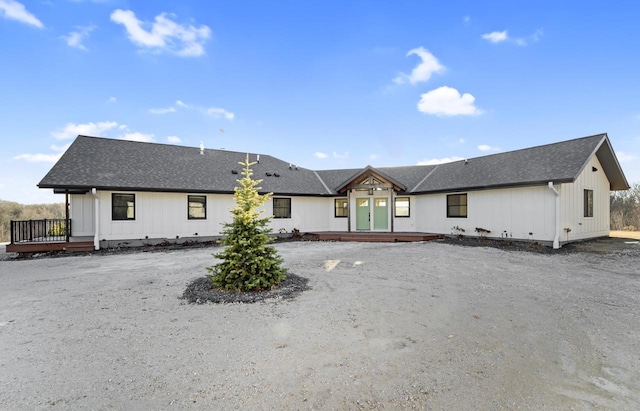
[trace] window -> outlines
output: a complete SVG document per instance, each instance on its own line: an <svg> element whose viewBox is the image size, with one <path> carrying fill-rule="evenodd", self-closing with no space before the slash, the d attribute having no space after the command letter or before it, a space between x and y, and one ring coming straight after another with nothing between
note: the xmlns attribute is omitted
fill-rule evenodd
<svg viewBox="0 0 640 411"><path fill-rule="evenodd" d="M395 217L410 217L410 198L408 197L396 197L395 200Z"/></svg>
<svg viewBox="0 0 640 411"><path fill-rule="evenodd" d="M593 217L593 190L588 189L584 189L584 217Z"/></svg>
<svg viewBox="0 0 640 411"><path fill-rule="evenodd" d="M347 217L348 215L348 200L345 198L337 198L339 199L335 199L335 217Z"/></svg>
<svg viewBox="0 0 640 411"><path fill-rule="evenodd" d="M447 218L467 218L467 194L453 194L451 195L447 195Z"/></svg>
<svg viewBox="0 0 640 411"><path fill-rule="evenodd" d="M291 198L273 198L273 214L274 218L291 218Z"/></svg>
<svg viewBox="0 0 640 411"><path fill-rule="evenodd" d="M112 193L112 220L135 220L135 194L122 194Z"/></svg>
<svg viewBox="0 0 640 411"><path fill-rule="evenodd" d="M188 219L206 219L206 196L202 195L188 195Z"/></svg>

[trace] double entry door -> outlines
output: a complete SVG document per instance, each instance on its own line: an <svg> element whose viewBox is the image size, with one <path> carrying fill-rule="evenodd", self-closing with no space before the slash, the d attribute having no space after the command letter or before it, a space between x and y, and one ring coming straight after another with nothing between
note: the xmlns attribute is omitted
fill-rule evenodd
<svg viewBox="0 0 640 411"><path fill-rule="evenodd" d="M388 208L389 198L384 198L369 197L367 198L356 198L356 230L375 230L386 231L389 227L389 217Z"/></svg>

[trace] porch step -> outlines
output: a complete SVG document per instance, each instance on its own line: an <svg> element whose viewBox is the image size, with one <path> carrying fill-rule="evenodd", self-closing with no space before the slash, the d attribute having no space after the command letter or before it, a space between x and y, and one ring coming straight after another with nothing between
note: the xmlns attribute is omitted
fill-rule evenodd
<svg viewBox="0 0 640 411"><path fill-rule="evenodd" d="M87 251L94 251L93 241L79 241L77 242L42 242L22 243L8 244L6 247L6 252L29 253L49 252L56 251L74 252Z"/></svg>
<svg viewBox="0 0 640 411"><path fill-rule="evenodd" d="M353 233L337 232L312 232L314 233L307 233L314 236L319 240L326 241L340 241L363 242L413 242L428 241L443 238L442 234L422 233L375 233L357 232Z"/></svg>
<svg viewBox="0 0 640 411"><path fill-rule="evenodd" d="M93 251L94 249L94 245L92 241L87 241L89 242L71 242L67 243L65 252L76 252Z"/></svg>

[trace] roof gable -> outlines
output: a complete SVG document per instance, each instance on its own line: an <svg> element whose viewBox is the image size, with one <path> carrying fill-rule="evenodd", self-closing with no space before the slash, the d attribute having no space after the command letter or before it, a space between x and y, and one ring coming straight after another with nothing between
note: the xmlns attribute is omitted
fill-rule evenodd
<svg viewBox="0 0 640 411"><path fill-rule="evenodd" d="M385 186L392 188L396 191L406 191L406 186L380 170L369 166L367 166L340 184L334 190L339 193L345 192L348 189L359 187L362 188L367 188L377 186Z"/></svg>

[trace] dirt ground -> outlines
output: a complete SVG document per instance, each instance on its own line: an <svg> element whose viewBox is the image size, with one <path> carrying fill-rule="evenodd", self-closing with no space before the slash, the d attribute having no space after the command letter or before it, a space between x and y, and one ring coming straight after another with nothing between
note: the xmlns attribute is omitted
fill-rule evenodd
<svg viewBox="0 0 640 411"><path fill-rule="evenodd" d="M515 409L640 410L640 245L632 241L614 240L617 247L602 251L576 247L573 251L553 254L451 245L440 242L383 244L379 243L295 242L276 244L291 272L309 279L310 288L291 300L274 300L252 304L188 304L178 298L190 281L207 273L203 267L212 264L212 249L202 248L5 261L0 263L0 409L252 409Z"/></svg>

